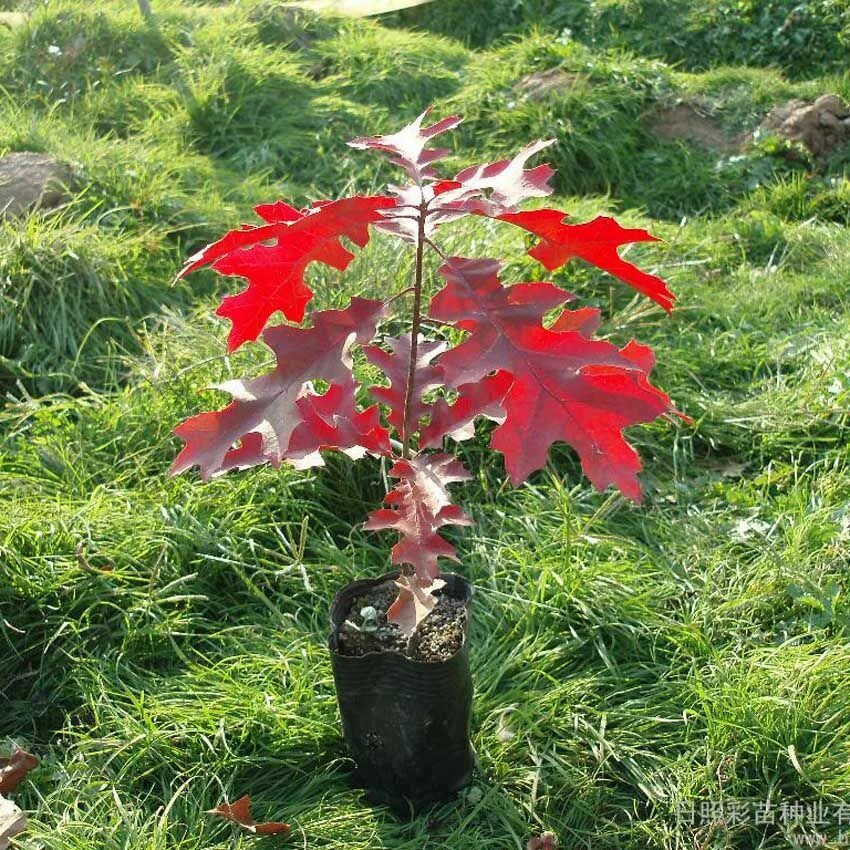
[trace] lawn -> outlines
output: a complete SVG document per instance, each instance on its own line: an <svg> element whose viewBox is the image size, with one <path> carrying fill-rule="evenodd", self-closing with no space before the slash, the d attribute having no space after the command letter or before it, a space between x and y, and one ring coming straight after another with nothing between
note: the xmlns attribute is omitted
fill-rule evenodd
<svg viewBox="0 0 850 850"><path fill-rule="evenodd" d="M769 137L723 150L653 132L657 115L685 103L731 141L756 128L773 105L833 92L850 101L850 10L841 0L510 1L443 0L378 19L345 20L291 12L276 0L208 4L154 0L155 22L146 24L131 0L0 0L0 8L26 13L0 29L0 151L45 151L71 164L74 191L62 208L0 223L0 754L14 740L42 760L13 799L32 814L22 848L183 850L280 845L280 839L244 836L204 811L249 792L257 818L289 821L291 847L522 850L531 836L551 829L567 850L786 848L819 831L836 848L850 815L850 145L823 162ZM353 136L396 129L428 105L466 115L450 165L509 155L532 138L555 138L556 203L582 222L604 211L664 238L628 255L667 279L679 300L672 317L579 261L550 277L603 310L602 336L622 345L634 336L657 350L656 382L694 422L661 422L629 432L645 462L643 506L591 488L567 447L520 489L504 485L501 459L486 451L487 427L460 449L475 478L458 492L477 524L452 537L476 591L471 656L476 689L472 728L481 771L460 798L407 820L367 803L349 780L327 653L329 599L348 580L388 570L387 540L364 532L360 523L385 493L381 466L332 456L324 470L262 469L201 484L195 475L165 477L179 444L170 431L182 418L223 400L209 385L261 368L268 355L259 345L222 357L227 325L211 316L218 297L234 284L205 272L171 285L186 256L251 216L252 204L283 198L297 203L377 188L396 175L377 157L345 147ZM344 275L316 265L311 279L322 307L405 287L412 261L389 239L375 238ZM485 222L443 231L446 251L522 257L505 268L507 281L547 279L516 231ZM825 827L779 814L818 803L829 811ZM564 85L540 93L527 78L558 73ZM776 808L776 824L755 824L753 811L769 800Z"/></svg>

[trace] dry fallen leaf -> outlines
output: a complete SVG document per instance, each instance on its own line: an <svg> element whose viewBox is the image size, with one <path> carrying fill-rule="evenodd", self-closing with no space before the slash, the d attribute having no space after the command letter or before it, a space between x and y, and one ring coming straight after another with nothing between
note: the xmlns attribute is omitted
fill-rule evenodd
<svg viewBox="0 0 850 850"><path fill-rule="evenodd" d="M539 836L531 838L527 844L527 850L556 850L558 842L556 837L553 832L546 831Z"/></svg>
<svg viewBox="0 0 850 850"><path fill-rule="evenodd" d="M9 847L10 839L24 831L27 825L27 817L25 813L10 801L0 796L0 850L5 850Z"/></svg>
<svg viewBox="0 0 850 850"><path fill-rule="evenodd" d="M232 804L222 803L214 809L208 811L208 813L223 817L239 825L253 833L261 835L279 834L288 835L292 829L288 824L280 822L270 822L258 823L250 816L250 797L247 794Z"/></svg>
<svg viewBox="0 0 850 850"><path fill-rule="evenodd" d="M0 794L10 793L14 791L29 771L36 767L38 761L36 757L14 745L9 758L0 758Z"/></svg>

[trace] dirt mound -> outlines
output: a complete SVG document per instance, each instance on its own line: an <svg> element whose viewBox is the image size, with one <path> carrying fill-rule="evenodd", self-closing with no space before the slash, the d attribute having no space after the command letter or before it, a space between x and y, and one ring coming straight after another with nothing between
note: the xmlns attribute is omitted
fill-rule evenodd
<svg viewBox="0 0 850 850"><path fill-rule="evenodd" d="M64 186L70 178L70 172L66 166L46 155L30 152L14 152L0 158L0 217L12 217L32 208L50 208L59 204L65 197Z"/></svg>
<svg viewBox="0 0 850 850"><path fill-rule="evenodd" d="M759 127L760 132L773 134L788 140L800 143L806 147L815 159L827 159L836 148L850 141L850 108L837 94L826 94L811 103L796 99L773 109Z"/></svg>
<svg viewBox="0 0 850 850"><path fill-rule="evenodd" d="M681 101L673 106L656 111L648 119L650 132L658 138L666 140L678 140L682 139L694 142L710 150L725 152L730 152L740 149L741 139L730 138L719 124L709 117L698 112L693 105Z"/></svg>

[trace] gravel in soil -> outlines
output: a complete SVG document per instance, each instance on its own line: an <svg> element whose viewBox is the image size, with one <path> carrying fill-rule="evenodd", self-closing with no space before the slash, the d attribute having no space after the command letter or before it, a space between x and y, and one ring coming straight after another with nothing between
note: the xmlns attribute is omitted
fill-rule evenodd
<svg viewBox="0 0 850 850"><path fill-rule="evenodd" d="M393 581L388 580L360 596L354 598L338 634L338 650L342 655L357 656L373 652L392 651L417 661L438 662L447 660L455 654L462 645L467 614L466 603L442 591L437 591L438 601L434 609L421 624L409 643L396 625L387 622L386 613L396 598L397 590ZM360 613L363 607L373 606L377 615L374 621L374 630L362 630L363 622ZM355 624L360 630L352 627L349 623Z"/></svg>

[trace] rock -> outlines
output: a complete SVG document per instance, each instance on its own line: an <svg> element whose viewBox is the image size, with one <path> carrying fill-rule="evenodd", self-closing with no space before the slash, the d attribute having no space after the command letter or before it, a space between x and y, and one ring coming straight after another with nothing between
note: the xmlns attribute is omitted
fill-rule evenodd
<svg viewBox="0 0 850 850"><path fill-rule="evenodd" d="M584 79L578 75L569 73L559 68L554 68L534 73L524 77L517 82L514 88L516 92L523 95L529 100L536 101L541 100L555 92L572 88Z"/></svg>
<svg viewBox="0 0 850 850"><path fill-rule="evenodd" d="M7 850L10 844L11 839L25 830L27 826L27 815L13 803L0 795L0 850Z"/></svg>
<svg viewBox="0 0 850 850"><path fill-rule="evenodd" d="M740 149L741 139L731 139L717 122L697 111L693 105L683 102L679 102L673 106L656 111L649 118L649 129L656 137L667 140L676 140L683 139L695 142L710 150L726 152L730 152Z"/></svg>
<svg viewBox="0 0 850 850"><path fill-rule="evenodd" d="M46 155L30 152L14 152L0 158L0 216L7 217L16 216L31 208L49 209L60 204L66 195L64 187L72 177L68 167Z"/></svg>
<svg viewBox="0 0 850 850"><path fill-rule="evenodd" d="M836 148L850 141L850 108L837 94L824 94L811 103L796 99L771 110L760 126L759 130L804 145L816 160L826 160Z"/></svg>
<svg viewBox="0 0 850 850"><path fill-rule="evenodd" d="M9 12L0 12L0 26L4 26L10 29L26 24L26 15L22 12Z"/></svg>

